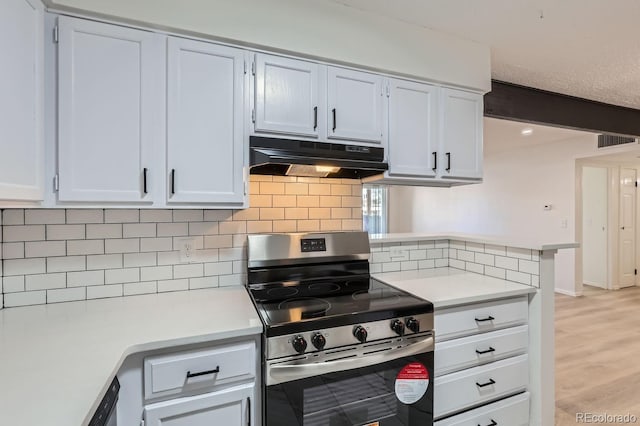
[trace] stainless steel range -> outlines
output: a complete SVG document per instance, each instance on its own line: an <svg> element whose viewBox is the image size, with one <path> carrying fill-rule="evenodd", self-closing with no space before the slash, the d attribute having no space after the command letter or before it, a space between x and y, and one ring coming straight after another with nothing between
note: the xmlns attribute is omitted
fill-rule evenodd
<svg viewBox="0 0 640 426"><path fill-rule="evenodd" d="M368 261L370 252L368 236L365 232L341 232L334 233L250 235L248 243L248 288L265 327L263 363L264 381L264 417L266 426L339 426L356 425L379 426L424 426L433 424L433 304L370 278Z"/></svg>

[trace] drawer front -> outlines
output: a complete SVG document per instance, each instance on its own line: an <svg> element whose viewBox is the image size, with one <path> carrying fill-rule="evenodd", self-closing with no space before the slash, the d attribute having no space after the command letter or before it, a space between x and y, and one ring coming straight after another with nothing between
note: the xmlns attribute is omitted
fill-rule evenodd
<svg viewBox="0 0 640 426"><path fill-rule="evenodd" d="M434 380L434 415L436 419L491 401L525 390L528 384L528 358L527 354L518 356L439 377Z"/></svg>
<svg viewBox="0 0 640 426"><path fill-rule="evenodd" d="M201 349L148 357L144 361L145 398L149 399L169 395L174 395L193 390L221 385L254 378L256 365L256 350L254 341L220 346L209 349Z"/></svg>
<svg viewBox="0 0 640 426"><path fill-rule="evenodd" d="M526 295L522 297L500 300L445 309L435 312L434 318L436 342L478 333L486 332L527 323L528 319L528 299Z"/></svg>
<svg viewBox="0 0 640 426"><path fill-rule="evenodd" d="M464 369L527 353L528 345L528 324L491 332L479 334L437 343L435 347L435 377Z"/></svg>
<svg viewBox="0 0 640 426"><path fill-rule="evenodd" d="M435 422L434 426L529 426L529 404L530 394L526 392L503 400L454 416Z"/></svg>

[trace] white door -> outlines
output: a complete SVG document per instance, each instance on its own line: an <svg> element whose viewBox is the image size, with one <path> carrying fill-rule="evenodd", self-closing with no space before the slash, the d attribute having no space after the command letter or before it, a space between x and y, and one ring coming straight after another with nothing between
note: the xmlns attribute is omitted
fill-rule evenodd
<svg viewBox="0 0 640 426"><path fill-rule="evenodd" d="M327 122L329 138L380 143L382 139L383 100L382 85L382 77L378 75L328 66L328 118Z"/></svg>
<svg viewBox="0 0 640 426"><path fill-rule="evenodd" d="M636 285L636 243L635 239L636 233L636 191L637 173L635 169L620 168L620 195L619 218L620 231L619 232L619 287L626 287Z"/></svg>
<svg viewBox="0 0 640 426"><path fill-rule="evenodd" d="M44 187L44 175L43 90L43 67L44 43L43 28L44 24L42 4L38 0L1 0L0 5L0 50L2 57L0 68L0 199L37 201L43 199Z"/></svg>
<svg viewBox="0 0 640 426"><path fill-rule="evenodd" d="M257 54L255 60L255 131L269 132L318 137L318 100L319 86L318 65L314 63L270 55L262 54Z"/></svg>
<svg viewBox="0 0 640 426"><path fill-rule="evenodd" d="M144 412L145 426L244 426L248 424L247 416L254 416L255 408L252 402L254 385L252 384L190 397L175 399L146 406ZM254 424L253 420L250 424Z"/></svg>
<svg viewBox="0 0 640 426"><path fill-rule="evenodd" d="M167 118L168 164L168 203L242 203L244 199L244 169L243 99L244 55L242 50L192 40L170 37L168 41L168 114Z"/></svg>
<svg viewBox="0 0 640 426"><path fill-rule="evenodd" d="M442 130L441 135L442 149L438 167L442 170L441 177L446 178L481 179L482 175L483 148L482 144L483 110L483 95L449 88L442 88Z"/></svg>
<svg viewBox="0 0 640 426"><path fill-rule="evenodd" d="M437 153L436 149L437 127L436 103L437 99L437 87L431 85L393 79L390 81L388 154L389 162L389 175L432 177L436 175L436 165Z"/></svg>
<svg viewBox="0 0 640 426"><path fill-rule="evenodd" d="M165 58L163 45L164 37L149 32L62 16L59 19L59 65L58 76L59 98L59 127L58 146L59 200L64 201L93 202L129 202L152 201L150 184L151 174L160 172L151 168L153 143L159 143L163 136L161 121L157 118L162 116L164 101L163 73Z"/></svg>
<svg viewBox="0 0 640 426"><path fill-rule="evenodd" d="M582 170L582 213L583 219L582 234L583 283L607 289L608 239L607 225L608 217L608 169L604 167L590 167L584 166Z"/></svg>

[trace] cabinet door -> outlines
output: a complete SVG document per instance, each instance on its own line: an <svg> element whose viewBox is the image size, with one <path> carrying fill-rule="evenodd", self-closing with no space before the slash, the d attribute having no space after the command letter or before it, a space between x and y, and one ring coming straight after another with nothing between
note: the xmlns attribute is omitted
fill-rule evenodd
<svg viewBox="0 0 640 426"><path fill-rule="evenodd" d="M0 50L2 54L2 64L0 68L0 199L37 201L43 199L44 185L43 175L44 171L43 94L43 39L43 7L38 0L1 0L0 5Z"/></svg>
<svg viewBox="0 0 640 426"><path fill-rule="evenodd" d="M318 65L313 63L281 57L262 54L257 54L255 61L255 130L259 131L318 137L318 90L319 86L318 71Z"/></svg>
<svg viewBox="0 0 640 426"><path fill-rule="evenodd" d="M458 178L481 179L482 175L483 147L482 143L483 133L483 95L447 88L442 88L442 164L441 169L443 178Z"/></svg>
<svg viewBox="0 0 640 426"><path fill-rule="evenodd" d="M437 92L437 87L429 85L401 80L390 80L388 153L389 163L389 175L424 177L433 177L436 173L436 160L437 116L436 112Z"/></svg>
<svg viewBox="0 0 640 426"><path fill-rule="evenodd" d="M146 407L144 413L146 426L210 426L214 425L235 426L243 426L250 424L247 420L249 415L253 420L255 409L253 402L254 390L254 384L243 386L205 394L171 400L150 405Z"/></svg>
<svg viewBox="0 0 640 426"><path fill-rule="evenodd" d="M383 105L382 86L382 76L334 67L328 67L328 138L355 140L379 143L382 141L382 109Z"/></svg>
<svg viewBox="0 0 640 426"><path fill-rule="evenodd" d="M58 140L59 200L85 202L130 202L151 201L151 190L143 181L156 171L151 169L153 143L160 143L158 132L163 127L158 119L162 114L164 100L163 69L164 58L163 37L152 33L118 26L61 16L58 21L59 29L58 81L59 89L59 133Z"/></svg>
<svg viewBox="0 0 640 426"><path fill-rule="evenodd" d="M244 141L242 124L243 97L244 53L240 50L208 43L170 37L168 43L168 115L167 119L168 139L168 175L169 203L242 203L244 199Z"/></svg>

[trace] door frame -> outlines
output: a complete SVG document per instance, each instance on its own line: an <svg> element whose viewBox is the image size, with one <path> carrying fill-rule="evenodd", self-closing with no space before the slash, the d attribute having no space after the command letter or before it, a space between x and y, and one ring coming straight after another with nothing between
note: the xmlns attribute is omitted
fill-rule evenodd
<svg viewBox="0 0 640 426"><path fill-rule="evenodd" d="M611 291L620 289L618 282L619 276L619 208L620 186L620 168L631 168L637 171L636 179L640 182L640 165L625 165L617 162L605 161L598 161L591 158L576 159L575 180L575 231L576 241L580 244L575 253L575 271L574 296L583 296L583 251L582 247L583 239L582 231L583 223L583 210L582 206L583 200L582 186L583 166L607 168L608 193L607 197L608 203L607 216L607 279L606 288ZM636 265L640 266L640 231L637 226L640 222L640 196L636 196ZM636 286L640 285L637 278Z"/></svg>

